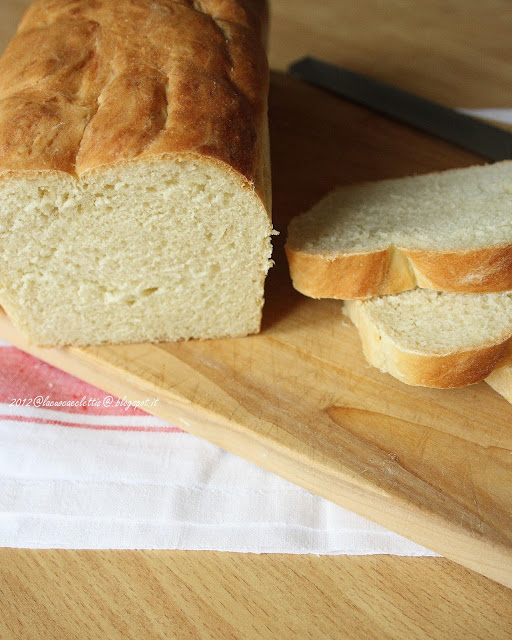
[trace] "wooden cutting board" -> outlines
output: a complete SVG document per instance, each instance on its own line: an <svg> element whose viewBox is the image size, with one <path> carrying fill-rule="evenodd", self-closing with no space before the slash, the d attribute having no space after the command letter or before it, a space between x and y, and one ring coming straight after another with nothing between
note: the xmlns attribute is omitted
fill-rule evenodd
<svg viewBox="0 0 512 640"><path fill-rule="evenodd" d="M27 344L3 315L0 319L0 336L27 351L111 393L134 400L158 398L151 412L244 458L512 588L512 407L484 383L458 390L435 390L409 387L365 364L355 329L341 316L341 302L309 300L292 289L282 248L288 219L304 210L335 185L470 165L481 161L477 157L281 75L273 73L270 111L274 197L274 222L281 235L275 242L275 265L268 279L262 334L241 339L165 344L53 349L36 348Z"/></svg>

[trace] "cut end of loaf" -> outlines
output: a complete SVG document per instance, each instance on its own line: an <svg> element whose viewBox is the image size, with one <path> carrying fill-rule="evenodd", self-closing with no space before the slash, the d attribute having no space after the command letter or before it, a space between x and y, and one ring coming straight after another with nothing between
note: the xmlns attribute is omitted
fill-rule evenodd
<svg viewBox="0 0 512 640"><path fill-rule="evenodd" d="M3 179L0 188L3 206L0 221L2 244L0 250L0 302L16 326L38 345L53 345L172 341L193 338L214 338L246 335L259 332L265 276L271 264L270 217L259 197L240 176L220 163L190 156L159 161L118 165L76 178L55 171Z"/></svg>

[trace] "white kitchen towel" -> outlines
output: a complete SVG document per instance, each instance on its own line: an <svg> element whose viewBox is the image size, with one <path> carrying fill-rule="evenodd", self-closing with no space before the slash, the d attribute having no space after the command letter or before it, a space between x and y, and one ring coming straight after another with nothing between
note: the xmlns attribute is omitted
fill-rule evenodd
<svg viewBox="0 0 512 640"><path fill-rule="evenodd" d="M503 123L508 124L512 124L512 109L502 108L491 108L473 109L459 108L458 111L476 117Z"/></svg>
<svg viewBox="0 0 512 640"><path fill-rule="evenodd" d="M327 554L360 554L435 555L430 551L173 426L123 402L8 345L0 346L0 546L42 548L174 549Z"/></svg>

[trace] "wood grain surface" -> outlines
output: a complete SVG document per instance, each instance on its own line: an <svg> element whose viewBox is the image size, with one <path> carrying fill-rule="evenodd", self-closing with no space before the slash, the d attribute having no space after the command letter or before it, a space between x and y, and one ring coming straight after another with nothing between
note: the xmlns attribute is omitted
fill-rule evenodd
<svg viewBox="0 0 512 640"><path fill-rule="evenodd" d="M297 637L510 638L510 591L443 559L265 556L180 552L81 552L4 550L0 555L0 593L3 609L1 637ZM383 384L381 374L363 372L343 393L347 399L361 397L360 380L370 407L381 401L380 393L393 391L387 404L397 403L398 410L383 413L392 419L392 441L373 408L335 403L340 391L322 368L309 368L311 389L326 383L325 401L333 450L346 447L356 465L361 447L373 460L371 469L360 469L353 509L364 513L362 497L379 477L387 481L375 498L383 505L382 519L402 517L416 539L433 537L415 528L403 511L386 514L384 505L406 488L423 509L417 490L421 482L429 484L442 518L431 525L434 539L443 529L452 557L464 554L483 537L495 541L478 550L494 577L506 582L511 573L492 563L508 549L510 532L502 516L511 496L504 491L493 514L495 471L485 454L488 449L498 462L498 480L508 473L505 453L510 446L510 407L482 385L458 393L421 390L416 407L407 402L394 382ZM455 106L484 107L509 106L511 12L507 2L381 2L366 0L357 4L331 1L297 3L275 0L270 59L275 69L305 53L318 55ZM408 174L412 161L418 171L471 164L475 158L351 106L322 96L320 118L311 119L307 106L317 100L310 91L274 74L272 105L275 205L284 219L308 204L336 182ZM327 339L332 332L333 304L308 302L293 294L292 313L283 313L281 293L285 272L276 268L269 282L269 301L265 314L265 331L287 363L292 361L292 350L304 349L323 359L327 355L311 343L333 344L307 335L293 322L297 311ZM205 372L210 364L189 345L174 346L164 354L198 374L207 398L212 386L225 392L216 401L229 407L231 389L224 387L223 370L213 382ZM453 485L454 503L445 505L429 475L440 451L450 470L466 479L465 489ZM4 0L0 8L0 35L5 43L26 1ZM328 496L334 487L324 485L334 456L320 454L315 461L321 474L306 480L318 492ZM297 440L297 432L262 422L258 428L266 444L283 436L289 442ZM315 458L316 437L301 423L300 460ZM476 445L484 462L474 494L468 481L476 472L463 456ZM234 432L205 421L202 435L220 434L220 444L228 449ZM352 328L343 325L335 331L352 346L348 356L350 364L359 358ZM290 396L270 395L270 413L290 409ZM283 451L272 452L267 448L260 451L268 469L283 461ZM446 533L444 515L451 515L456 507L461 518L456 531ZM294 391L298 378L290 366L282 380L288 394ZM119 363L114 353L112 367L98 367L94 375L108 377ZM433 447L430 432L441 414L439 444ZM453 426L462 413L470 421L463 434ZM299 120L309 137L290 140ZM411 461L420 472L416 485L405 465ZM241 357L234 346L224 354L228 363ZM169 418L187 420L187 406ZM371 166L358 149L360 143L372 157ZM282 345L282 331L293 336L292 344ZM94 349L86 367L99 362ZM153 359L141 346L136 356ZM151 372L153 383L162 374L158 368ZM469 539L469 547L460 538L461 528ZM440 405L436 393L448 393ZM328 137L329 163L323 147ZM489 517L482 528L482 508ZM261 355L255 345L252 362ZM209 416L218 406L204 407ZM346 474L346 464L334 471ZM351 126L339 126L348 117ZM289 157L284 168L279 158ZM287 475L304 484L304 478Z"/></svg>
<svg viewBox="0 0 512 640"><path fill-rule="evenodd" d="M510 590L444 559L384 557L253 555L210 552L19 551L14 564L11 552L0 550L0 592L3 614L0 618L0 637L4 639L37 640L53 638L60 640L85 640L103 638L110 640L184 639L245 640L321 639L410 640L508 640L512 626Z"/></svg>

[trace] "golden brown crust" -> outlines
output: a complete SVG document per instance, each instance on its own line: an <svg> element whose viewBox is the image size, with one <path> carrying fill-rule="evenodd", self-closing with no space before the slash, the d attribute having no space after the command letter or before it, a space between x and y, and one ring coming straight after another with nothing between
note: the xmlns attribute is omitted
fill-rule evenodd
<svg viewBox="0 0 512 640"><path fill-rule="evenodd" d="M363 310L358 302L347 302L344 306L344 312L356 325L362 344L364 354L368 362L382 371L389 373L406 384L436 388L456 388L476 383L486 378L505 361L509 360L512 350L512 335L501 336L495 343L484 344L480 347L443 354L423 353L402 349L385 336L381 336L376 326Z"/></svg>
<svg viewBox="0 0 512 640"><path fill-rule="evenodd" d="M426 251L392 248L380 251L362 253L316 254L293 249L289 244L285 247L294 288L312 298L366 299L382 295L393 294L419 287L449 292L474 293L496 292L512 290L512 244L464 251Z"/></svg>
<svg viewBox="0 0 512 640"><path fill-rule="evenodd" d="M297 251L286 245L285 250L294 287L301 293L314 298L361 299L412 289L415 285L414 275L407 266L407 261L402 254L391 249L367 253L340 254L332 256Z"/></svg>
<svg viewBox="0 0 512 640"><path fill-rule="evenodd" d="M231 167L252 184L260 195L264 194L263 171L268 72L263 42L267 13L265 2L257 0L37 0L28 10L0 62L0 173L51 170L80 175L108 164L139 160L150 160L170 154L196 154L220 161Z"/></svg>
<svg viewBox="0 0 512 640"><path fill-rule="evenodd" d="M487 377L507 354L510 340L498 344L464 352L436 356L412 353L405 353L396 349L393 364L388 368L391 374L410 385L438 388L458 388L479 382Z"/></svg>
<svg viewBox="0 0 512 640"><path fill-rule="evenodd" d="M441 252L405 250L402 252L408 257L416 274L416 284L421 287L450 292L475 293L498 292L512 290L512 244L465 251Z"/></svg>

